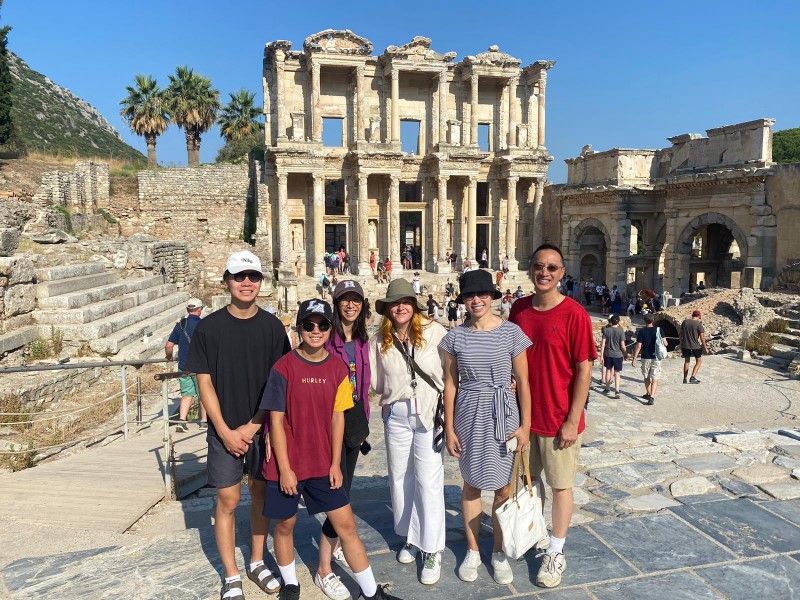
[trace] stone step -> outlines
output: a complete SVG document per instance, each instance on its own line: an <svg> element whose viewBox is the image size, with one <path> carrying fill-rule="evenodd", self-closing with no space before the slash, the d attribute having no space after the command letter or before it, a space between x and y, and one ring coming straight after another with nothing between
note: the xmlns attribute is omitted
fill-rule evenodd
<svg viewBox="0 0 800 600"><path fill-rule="evenodd" d="M5 333L0 335L0 354L2 354L13 351L25 346L32 341L39 335L39 329L35 326L28 326Z"/></svg>
<svg viewBox="0 0 800 600"><path fill-rule="evenodd" d="M795 348L800 349L800 336L789 332L784 333L772 333L777 339L777 343Z"/></svg>
<svg viewBox="0 0 800 600"><path fill-rule="evenodd" d="M760 363L765 366L770 367L777 370L786 370L789 366L792 361L783 358L773 357L763 358Z"/></svg>
<svg viewBox="0 0 800 600"><path fill-rule="evenodd" d="M171 294L91 322L82 324L66 324L59 327L63 334L65 340L76 341L98 341L128 327L181 304L188 300L188 294L184 292L176 292ZM184 312L186 307L181 307Z"/></svg>
<svg viewBox="0 0 800 600"><path fill-rule="evenodd" d="M164 348L167 340L173 329L175 324L181 317L185 315L185 310L181 312L175 309L175 317L166 325L151 331L145 332L142 337L123 347L116 356L116 360L142 360L152 358L164 358Z"/></svg>
<svg viewBox="0 0 800 600"><path fill-rule="evenodd" d="M783 317L794 320L800 320L800 310L797 310L789 308L779 308L776 312Z"/></svg>
<svg viewBox="0 0 800 600"><path fill-rule="evenodd" d="M88 323L95 321L146 303L175 292L176 288L174 284L162 284L154 287L150 287L107 300L96 302L77 309L53 309L37 310L32 313L36 323L54 325Z"/></svg>
<svg viewBox="0 0 800 600"><path fill-rule="evenodd" d="M118 275L115 271L107 272L103 271L98 273L83 275L40 283L35 285L35 291L37 299L49 298L55 296L86 290L113 283L117 280Z"/></svg>
<svg viewBox="0 0 800 600"><path fill-rule="evenodd" d="M71 309L83 307L87 305L148 288L163 284L163 277L158 276L134 278L119 280L110 284L93 288L46 298L39 298L37 305L43 309Z"/></svg>
<svg viewBox="0 0 800 600"><path fill-rule="evenodd" d="M184 304L188 299L188 294L184 292L178 292L172 296L177 297L177 301L170 307L161 310L149 316L113 333L88 342L92 350L99 353L117 354L125 347L136 343L146 337L151 339L153 332L174 325L186 312ZM148 339L143 345L152 342ZM159 346L163 349L164 343Z"/></svg>
<svg viewBox="0 0 800 600"><path fill-rule="evenodd" d="M38 282L61 280L106 272L106 267L100 263L81 263L79 264L72 264L36 269L35 273Z"/></svg>
<svg viewBox="0 0 800 600"><path fill-rule="evenodd" d="M773 358L778 358L788 362L790 362L800 354L800 349L783 344L777 343L772 346L770 354Z"/></svg>

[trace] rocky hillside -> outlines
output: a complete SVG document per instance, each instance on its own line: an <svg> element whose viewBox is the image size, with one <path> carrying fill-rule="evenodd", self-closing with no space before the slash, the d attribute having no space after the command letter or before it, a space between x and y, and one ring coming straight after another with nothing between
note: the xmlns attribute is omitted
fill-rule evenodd
<svg viewBox="0 0 800 600"><path fill-rule="evenodd" d="M93 107L67 89L56 84L43 75L31 69L22 59L9 52L9 68L15 81L12 113L18 130L27 148L47 153L76 157L110 157L137 162L145 161L144 155L124 142L118 131Z"/></svg>

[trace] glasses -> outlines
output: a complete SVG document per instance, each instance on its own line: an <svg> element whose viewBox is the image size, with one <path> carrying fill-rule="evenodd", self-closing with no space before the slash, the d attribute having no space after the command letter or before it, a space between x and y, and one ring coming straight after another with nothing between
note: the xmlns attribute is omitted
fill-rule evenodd
<svg viewBox="0 0 800 600"><path fill-rule="evenodd" d="M546 270L552 274L565 267L562 266L551 265L547 265L540 263L534 263L531 268L535 272L540 272Z"/></svg>
<svg viewBox="0 0 800 600"><path fill-rule="evenodd" d="M348 303L354 305L360 305L364 302L362 298L341 298L338 302L343 304L344 303Z"/></svg>
<svg viewBox="0 0 800 600"><path fill-rule="evenodd" d="M255 283L262 281L263 277L262 273L254 272L244 272L240 273L236 273L231 276L237 283L241 283L247 278L250 282Z"/></svg>
<svg viewBox="0 0 800 600"><path fill-rule="evenodd" d="M483 299L490 297L492 293L488 291L481 291L479 292L475 292L463 293L461 297L465 300L470 300L476 297Z"/></svg>
<svg viewBox="0 0 800 600"><path fill-rule="evenodd" d="M315 327L319 329L320 332L326 332L331 328L331 324L325 321L318 323L311 321L304 321L300 324L303 330L309 333L314 331Z"/></svg>

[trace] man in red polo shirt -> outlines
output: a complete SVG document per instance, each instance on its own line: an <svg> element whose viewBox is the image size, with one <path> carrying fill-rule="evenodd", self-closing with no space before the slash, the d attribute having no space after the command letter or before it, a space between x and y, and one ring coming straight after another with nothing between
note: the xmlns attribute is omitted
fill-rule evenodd
<svg viewBox="0 0 800 600"><path fill-rule="evenodd" d="M530 274L536 294L518 299L512 306L509 320L519 326L534 344L527 350L531 392L531 443L530 458L533 476L540 476L543 470L553 493L552 530L549 545L536 578L536 585L551 587L559 586L566 563L563 548L573 512L573 487L578 464L581 435L585 429L584 409L590 385L593 360L597 358L590 317L581 305L559 292L558 282L564 275L563 255L558 247L551 244L543 244L533 253L530 265Z"/></svg>

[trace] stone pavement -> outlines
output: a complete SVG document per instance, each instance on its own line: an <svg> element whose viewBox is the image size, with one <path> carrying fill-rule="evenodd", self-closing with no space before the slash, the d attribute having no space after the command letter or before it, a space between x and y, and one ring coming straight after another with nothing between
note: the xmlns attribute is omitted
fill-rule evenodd
<svg viewBox="0 0 800 600"><path fill-rule="evenodd" d="M593 390L588 413L589 427L583 441L582 466L575 491L577 509L566 547L568 566L561 588L546 591L532 585L540 560L532 553L514 565L515 579L511 586L494 584L487 566L491 548L490 521L486 518L481 542L484 565L476 582L468 584L458 581L455 568L466 553L459 507L461 481L456 460L446 456L447 546L440 583L424 587L416 581L421 565L400 566L393 555L403 542L392 530L380 421L373 422L373 452L359 463L352 496L360 530L378 581L391 584L392 592L406 599L451 595L466 599L513 598L577 599L650 598L668 594L674 598L751 598L769 594L771 600L800 596L800 444L797 413L800 402L800 383L754 364L734 364L724 357L706 357L701 386L680 385L680 361L667 361L663 386L655 406L644 406L635 396L643 392L637 372L627 366L624 397L615 401ZM161 504L127 535L93 547L35 545L37 533L0 535L0 574L10 598L218 598L219 566L211 525L213 499L205 490L192 500ZM295 537L303 599L324 597L310 582L316 565L319 524L301 510ZM241 550L248 554L247 502L237 514ZM3 550L21 539L34 541L24 552ZM347 570L335 567L353 593L356 583ZM265 597L249 582L244 583L248 598Z"/></svg>

